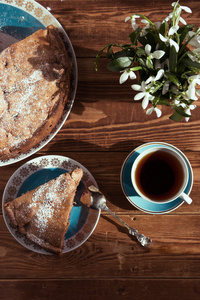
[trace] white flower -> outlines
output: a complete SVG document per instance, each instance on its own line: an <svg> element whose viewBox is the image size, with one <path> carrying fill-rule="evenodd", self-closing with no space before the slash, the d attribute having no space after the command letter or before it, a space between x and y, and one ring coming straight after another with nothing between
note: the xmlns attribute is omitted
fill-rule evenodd
<svg viewBox="0 0 200 300"><path fill-rule="evenodd" d="M179 46L174 40L173 41L171 37L165 37L159 33L159 36L161 40L167 44L170 44L170 46L174 46L176 50L177 53L179 50Z"/></svg>
<svg viewBox="0 0 200 300"><path fill-rule="evenodd" d="M124 70L120 77L119 82L121 84L125 82L128 78L132 79L136 79L136 74L130 69L128 68Z"/></svg>
<svg viewBox="0 0 200 300"><path fill-rule="evenodd" d="M200 62L200 47L195 49L191 52L188 52L188 55L192 61L196 62Z"/></svg>
<svg viewBox="0 0 200 300"><path fill-rule="evenodd" d="M155 27L158 29L160 29L161 23L162 22L154 22Z"/></svg>
<svg viewBox="0 0 200 300"><path fill-rule="evenodd" d="M192 13L192 11L189 7L185 6L183 6L179 5L180 9L186 11L188 13ZM172 5L173 8L175 6L177 2L173 2Z"/></svg>
<svg viewBox="0 0 200 300"><path fill-rule="evenodd" d="M189 84L188 89L186 93L186 98L184 99L189 100L198 100L198 97L196 95L196 85L200 85L200 75L193 75L195 76L191 76L188 78L188 82Z"/></svg>
<svg viewBox="0 0 200 300"><path fill-rule="evenodd" d="M189 86L187 92L186 90L186 95L185 99L188 100L198 100L198 96L197 98L196 93L195 84L191 83Z"/></svg>
<svg viewBox="0 0 200 300"><path fill-rule="evenodd" d="M189 44L195 47L195 48L199 48L200 46L200 32L198 29L198 32L189 31L187 35L187 39L191 39L189 41Z"/></svg>
<svg viewBox="0 0 200 300"><path fill-rule="evenodd" d="M169 59L168 58L163 62L161 64L159 60L156 60L155 62L155 66L154 64L155 69L165 69L165 71L168 71L169 69Z"/></svg>
<svg viewBox="0 0 200 300"><path fill-rule="evenodd" d="M134 100L141 100L143 98L142 104L142 108L145 109L146 109L149 103L149 101L153 100L154 98L155 97L150 94L151 88L151 86L150 85L146 85L146 84L143 80L141 84L142 85L135 84L130 87L136 91L140 91L139 93L135 95Z"/></svg>
<svg viewBox="0 0 200 300"><path fill-rule="evenodd" d="M146 29L150 28L150 25L148 21L144 19L142 19L141 22L142 23L147 25L145 27L141 29L140 36L144 36L148 33Z"/></svg>
<svg viewBox="0 0 200 300"><path fill-rule="evenodd" d="M169 90L170 81L166 80L168 81L164 81L166 82L163 84L162 92L162 95L165 95Z"/></svg>
<svg viewBox="0 0 200 300"><path fill-rule="evenodd" d="M151 82L155 83L156 81L162 78L164 74L164 70L162 69L161 69L156 73L158 74L154 77L155 76L151 76L144 82L147 84Z"/></svg>
<svg viewBox="0 0 200 300"><path fill-rule="evenodd" d="M133 29L136 30L138 27L136 23L136 19L141 17L136 15L135 15L131 15L133 16L126 17L125 22L128 22L126 21L131 20L131 24Z"/></svg>
<svg viewBox="0 0 200 300"><path fill-rule="evenodd" d="M186 108L185 108L184 112L189 115L191 115L191 112L190 111L195 109L196 107L197 106L192 104L190 105ZM188 122L190 118L191 117L185 117L185 121Z"/></svg>
<svg viewBox="0 0 200 300"><path fill-rule="evenodd" d="M180 6L182 5L177 4L177 2L173 2L172 4L173 8L176 4L175 12L174 10L175 18L175 23L172 25L178 25L179 21L183 24L185 25L187 24L185 20L181 17L181 11L183 10L188 13L192 13L192 11L189 7L185 6Z"/></svg>
<svg viewBox="0 0 200 300"><path fill-rule="evenodd" d="M179 28L179 26L175 25L177 26L173 26L169 29L168 36L171 36L177 32Z"/></svg>
<svg viewBox="0 0 200 300"><path fill-rule="evenodd" d="M147 55L147 59L146 63L147 67L151 68L152 60L153 59L159 59L166 53L162 50L157 50L152 53L151 52L151 45L147 44L145 46L145 51Z"/></svg>
<svg viewBox="0 0 200 300"><path fill-rule="evenodd" d="M167 22L171 19L173 18L173 13L172 12L163 20L162 24L163 23L166 21Z"/></svg>
<svg viewBox="0 0 200 300"><path fill-rule="evenodd" d="M162 111L156 107L151 107L153 108L149 108L146 112L147 115L153 114L151 113L155 111L158 118L162 115Z"/></svg>
<svg viewBox="0 0 200 300"><path fill-rule="evenodd" d="M186 109L187 107L188 106L184 103L182 101L181 103L179 99L175 99L173 102L173 104L177 106L178 107L183 107L181 108Z"/></svg>
<svg viewBox="0 0 200 300"><path fill-rule="evenodd" d="M184 103L180 102L180 101L179 99L175 99L173 102L177 107L181 107L183 108L185 113L191 116L191 112L190 111L195 109L196 107L196 105L192 104L188 105ZM191 117L185 117L185 121L188 122L190 118Z"/></svg>

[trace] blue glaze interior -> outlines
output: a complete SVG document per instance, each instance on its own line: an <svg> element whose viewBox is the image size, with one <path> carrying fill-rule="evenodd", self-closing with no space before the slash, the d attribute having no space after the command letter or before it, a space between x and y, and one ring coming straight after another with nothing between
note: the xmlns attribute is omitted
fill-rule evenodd
<svg viewBox="0 0 200 300"><path fill-rule="evenodd" d="M89 212L89 208L88 208L80 202L80 197L84 191L85 187L82 181L81 181L77 189L75 200L76 203L73 207L70 216L70 225L68 230L65 236L65 240L71 237L77 233L81 228L84 224L87 218L88 212ZM66 170L61 168L45 168L47 169L42 169L32 174L23 182L18 191L17 196L18 197L27 192L28 191L32 190L45 183L55 178L64 173L66 173Z"/></svg>
<svg viewBox="0 0 200 300"><path fill-rule="evenodd" d="M9 5L0 3L0 10L1 14L0 27L1 32L2 32L19 40L22 40L36 31L40 29L44 29L45 27L44 25L31 15L28 13L16 7Z"/></svg>

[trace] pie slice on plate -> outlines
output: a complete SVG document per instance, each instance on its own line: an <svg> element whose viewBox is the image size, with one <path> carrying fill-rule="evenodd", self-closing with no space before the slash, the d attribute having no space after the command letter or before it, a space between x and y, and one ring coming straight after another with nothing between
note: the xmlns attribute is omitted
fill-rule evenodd
<svg viewBox="0 0 200 300"><path fill-rule="evenodd" d="M83 175L83 172L81 168L77 168L71 172L62 174L58 177L19 197L5 204L4 208L10 219L13 225L17 227L20 232L25 235L31 241L49 251L54 253L61 254L64 244L64 238L69 226L70 213L73 206L74 199L77 188Z"/></svg>

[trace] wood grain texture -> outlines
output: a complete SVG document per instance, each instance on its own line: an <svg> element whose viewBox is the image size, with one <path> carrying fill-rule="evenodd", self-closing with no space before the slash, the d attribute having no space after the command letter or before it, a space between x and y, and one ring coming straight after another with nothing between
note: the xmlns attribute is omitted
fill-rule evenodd
<svg viewBox="0 0 200 300"><path fill-rule="evenodd" d="M152 300L156 299L169 300L169 293L171 293L170 300L175 300L179 299L186 300L191 299L198 300L200 296L200 289L199 280L192 279L192 280L177 279L169 280L168 279L164 280L146 279L141 280L136 279L132 280L126 279L119 280L119 279L94 280L75 279L77 280L70 279L52 280L45 279L47 280L4 280L0 281L1 294L3 299L8 299L25 300L29 299L40 300L47 300L47 296L49 300L54 300L56 294L57 299L61 299L82 300L84 296L82 296L87 294L87 300L95 300L109 299L113 296L115 300L128 299L147 299Z"/></svg>
<svg viewBox="0 0 200 300"><path fill-rule="evenodd" d="M98 225L89 239L77 249L59 257L51 255L41 255L30 251L20 245L12 236L6 227L0 206L0 282L1 298L7 300L13 299L18 300L70 299L79 300L124 299L195 300L200 298L200 204L199 197L200 175L200 105L198 101L191 120L187 123L185 121L178 123L168 120L171 111L164 107L162 117L158 119L153 115L147 116L141 106L141 101L133 101L135 93L130 87L135 81L128 80L124 85L119 85L119 74L106 70L107 61L104 52L99 63L98 72L94 70L94 59L100 49L110 42L125 43L129 41L129 34L132 30L130 22L123 22L127 16L134 13L143 13L154 21L160 21L172 11L171 1L159 0L152 1L120 0L75 0L71 1L41 0L40 4L51 9L51 13L55 16L65 29L73 45L77 57L78 73L78 86L75 101L69 117L60 131L46 146L28 159L0 169L0 199L2 199L4 188L11 175L24 163L30 159L43 155L56 154L69 157L81 163L92 173L106 197L108 206L130 225L151 238L154 243L147 249L142 248L111 216L102 211ZM172 144L182 150L189 160L193 168L194 180L191 196L194 200L191 205L184 204L170 214L156 215L145 214L130 204L123 193L120 182L120 173L124 160L132 150L145 142L160 141ZM182 0L179 4L189 6L193 11L192 15L184 14L186 22L200 26L200 10L199 1L188 1Z"/></svg>
<svg viewBox="0 0 200 300"><path fill-rule="evenodd" d="M134 238L128 234L127 230L120 225L108 215L103 214L100 219L99 223L93 234L82 246L75 250L61 256L49 255L44 256L30 251L21 246L9 233L1 216L0 221L0 240L2 241L1 248L0 266L1 270L0 279L7 278L73 278L145 278L165 278L193 278L200 279L200 262L199 245L200 241L198 228L199 216L174 216L168 215L164 216L143 215L134 217L130 215L121 215L121 218L130 225L137 228L138 231L152 238L153 242L151 246L147 249L141 247ZM185 225L190 223L190 227Z"/></svg>

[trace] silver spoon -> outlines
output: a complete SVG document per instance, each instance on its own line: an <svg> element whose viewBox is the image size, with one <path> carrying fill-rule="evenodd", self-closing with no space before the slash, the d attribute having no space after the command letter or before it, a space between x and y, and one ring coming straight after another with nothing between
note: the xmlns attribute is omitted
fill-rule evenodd
<svg viewBox="0 0 200 300"><path fill-rule="evenodd" d="M99 191L99 189L92 185L88 187L88 189L91 193L90 198L90 207L92 207L96 209L102 209L106 211L122 224L124 226L129 230L129 234L130 234L136 237L139 242L142 246L147 247L151 244L152 240L150 238L146 237L142 234L139 234L137 230L131 227L120 218L107 207L106 203L106 199L104 195Z"/></svg>

